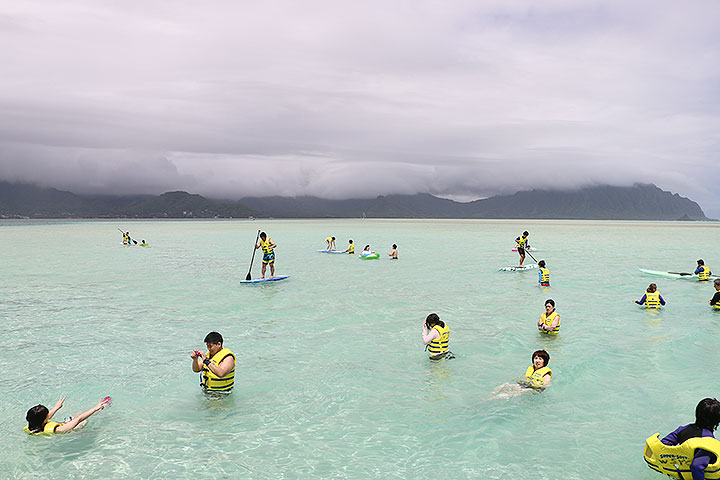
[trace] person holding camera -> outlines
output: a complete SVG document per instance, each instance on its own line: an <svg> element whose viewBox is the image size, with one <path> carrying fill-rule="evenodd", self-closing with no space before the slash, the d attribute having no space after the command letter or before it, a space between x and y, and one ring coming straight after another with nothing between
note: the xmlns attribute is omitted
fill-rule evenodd
<svg viewBox="0 0 720 480"><path fill-rule="evenodd" d="M217 332L211 332L204 338L207 348L206 354L196 350L190 355L192 359L192 371L198 373L202 373L200 382L204 392L215 392L230 393L234 385L235 367L236 359L234 353L229 349L223 347L223 336Z"/></svg>

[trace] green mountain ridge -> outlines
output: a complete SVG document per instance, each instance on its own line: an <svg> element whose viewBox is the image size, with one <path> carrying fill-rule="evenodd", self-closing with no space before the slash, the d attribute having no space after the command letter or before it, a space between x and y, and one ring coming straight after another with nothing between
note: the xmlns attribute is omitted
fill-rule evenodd
<svg viewBox="0 0 720 480"><path fill-rule="evenodd" d="M303 218L505 218L641 220L709 220L696 202L651 184L636 184L630 187L596 186L572 190L530 190L463 203L441 198L425 193L410 195L383 195L369 199L332 200L309 196L289 197L245 197L238 201L215 200L182 191L168 192L157 196L147 195L114 196L84 195L26 184L0 182L0 217L7 218L245 218L250 217Z"/></svg>

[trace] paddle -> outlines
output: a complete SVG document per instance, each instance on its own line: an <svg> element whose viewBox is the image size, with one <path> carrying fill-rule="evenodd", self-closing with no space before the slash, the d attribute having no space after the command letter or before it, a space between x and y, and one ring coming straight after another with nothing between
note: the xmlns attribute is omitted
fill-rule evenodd
<svg viewBox="0 0 720 480"><path fill-rule="evenodd" d="M534 261L537 263L537 261L532 255L529 251L529 250L526 249L525 251L533 260Z"/></svg>
<svg viewBox="0 0 720 480"><path fill-rule="evenodd" d="M246 281L252 280L251 279L251 271L254 259L255 251L257 250L255 247L257 244L259 238L260 232L260 230L258 230L257 236L255 241L251 260L250 267L248 273L246 277Z"/></svg>
<svg viewBox="0 0 720 480"><path fill-rule="evenodd" d="M137 241L133 239L128 235L128 239L134 243L136 246L138 242ZM123 231L123 230L118 227L118 230L124 235L127 233Z"/></svg>

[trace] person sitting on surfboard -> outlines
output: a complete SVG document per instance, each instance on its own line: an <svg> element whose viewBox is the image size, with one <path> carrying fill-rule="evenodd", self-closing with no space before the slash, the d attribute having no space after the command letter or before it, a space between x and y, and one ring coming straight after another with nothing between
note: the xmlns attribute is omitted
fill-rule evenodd
<svg viewBox="0 0 720 480"><path fill-rule="evenodd" d="M698 279L701 281L708 281L710 276L712 273L709 268L710 267L705 266L704 261L700 258L697 262L698 268L693 272L698 275Z"/></svg>
<svg viewBox="0 0 720 480"><path fill-rule="evenodd" d="M391 253L390 253L387 255L391 257L391 259L398 259L398 256L397 245L393 243Z"/></svg>
<svg viewBox="0 0 720 480"><path fill-rule="evenodd" d="M679 445L692 438L714 437L713 433L717 428L720 423L720 402L714 398L705 398L698 403L695 412L696 418L694 423L679 427L660 441L665 445L672 446ZM690 470L693 480L705 479L705 471L708 465L717 461L716 455L701 448L695 449L693 461L690 466Z"/></svg>
<svg viewBox="0 0 720 480"><path fill-rule="evenodd" d="M524 230L522 237L518 237L515 239L517 247L518 254L520 255L520 259L519 266L523 266L523 264L525 257L525 249L530 247L528 241L529 232Z"/></svg>
<svg viewBox="0 0 720 480"><path fill-rule="evenodd" d="M262 248L263 252L262 268L261 273L261 278L265 277L266 268L269 263L271 270L270 278L274 278L275 264L275 258L274 249L278 245L270 238L268 238L266 232L261 232L259 236L260 240L259 243L255 244L255 249Z"/></svg>
<svg viewBox="0 0 720 480"><path fill-rule="evenodd" d="M710 301L710 305L716 308L720 309L720 278L716 278L714 281L714 287L716 291L714 295Z"/></svg>
<svg viewBox="0 0 720 480"><path fill-rule="evenodd" d="M657 290L657 286L655 283L651 283L648 287L645 294L643 296L639 301L633 300L633 302L639 305L644 305L648 308L652 308L656 309L663 305L667 304Z"/></svg>
<svg viewBox="0 0 720 480"><path fill-rule="evenodd" d="M332 237L328 237L326 238L327 248L328 251L335 250L336 250L336 246L335 243L336 239L333 235Z"/></svg>
<svg viewBox="0 0 720 480"><path fill-rule="evenodd" d="M344 252L349 254L354 255L355 247L352 239L350 239L349 242L349 246Z"/></svg>

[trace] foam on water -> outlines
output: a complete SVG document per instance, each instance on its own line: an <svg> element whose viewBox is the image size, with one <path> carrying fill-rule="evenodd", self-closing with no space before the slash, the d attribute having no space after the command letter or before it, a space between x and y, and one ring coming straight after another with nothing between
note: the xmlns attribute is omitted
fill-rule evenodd
<svg viewBox="0 0 720 480"><path fill-rule="evenodd" d="M270 221L0 222L2 273L0 280L1 358L0 433L6 440L0 456L0 478L185 478L202 475L218 478L415 478L554 479L661 478L646 468L642 456L645 438L656 432L664 434L693 419L695 404L706 396L720 396L716 380L720 312L708 308L712 285L647 276L637 269L688 271L699 257L720 272L720 255L713 245L719 225L708 223L533 221L432 221L384 220ZM198 375L191 372L189 355L210 330L219 330L238 357L235 392L225 399L209 399L200 393ZM51 407L61 394L69 395L58 419L90 407L109 394L114 406L93 416L83 431L50 438L22 434L26 409L40 402ZM292 278L263 285L243 285L258 227L266 230L277 244L277 272ZM549 351L554 384L543 393L493 394L493 390L524 373L534 349ZM550 270L552 288L537 288L537 270L504 273L497 268L518 263L513 239L526 228ZM421 321L434 311L451 327L452 361L429 362L420 340ZM364 262L353 256L316 254L330 234L344 250L349 238L382 254L380 261ZM555 298L562 322L559 338L541 338L535 327L546 298ZM653 281L669 304L660 312L646 311L632 304ZM123 247L117 226L149 242L151 247ZM391 244L398 243L400 260L388 261ZM259 259L256 255L253 278L259 276Z"/></svg>

